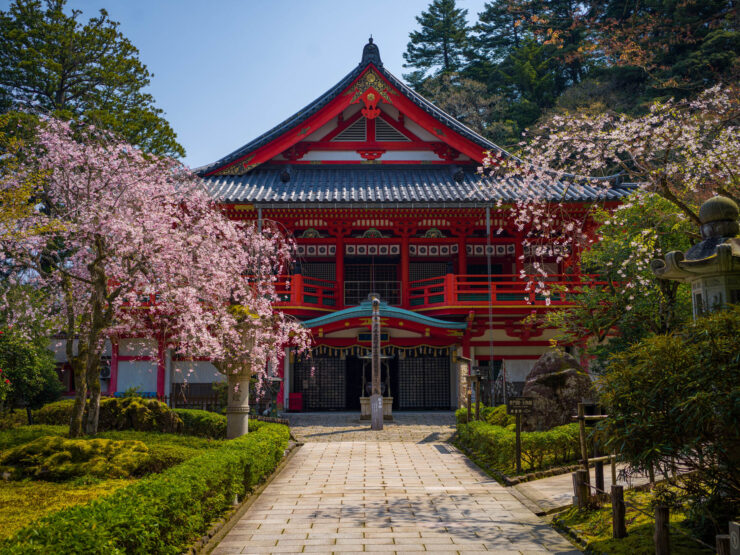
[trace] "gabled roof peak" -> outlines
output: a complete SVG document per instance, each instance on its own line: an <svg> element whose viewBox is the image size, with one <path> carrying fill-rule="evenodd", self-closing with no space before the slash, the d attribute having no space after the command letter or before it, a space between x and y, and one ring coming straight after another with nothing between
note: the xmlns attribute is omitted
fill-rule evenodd
<svg viewBox="0 0 740 555"><path fill-rule="evenodd" d="M362 59L360 63L361 66L364 66L370 63L372 63L379 67L383 65L380 57L378 45L374 44L372 36L369 37L368 43L364 46L363 51Z"/></svg>

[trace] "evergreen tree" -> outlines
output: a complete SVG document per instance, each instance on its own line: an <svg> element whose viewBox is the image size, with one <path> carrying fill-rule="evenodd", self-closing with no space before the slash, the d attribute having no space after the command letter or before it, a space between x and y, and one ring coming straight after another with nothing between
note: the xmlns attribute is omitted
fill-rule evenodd
<svg viewBox="0 0 740 555"><path fill-rule="evenodd" d="M437 106L476 132L484 136L491 136L489 122L503 111L503 98L499 95L489 95L485 84L463 77L457 73L445 73L438 76L428 78L423 82L421 93Z"/></svg>
<svg viewBox="0 0 740 555"><path fill-rule="evenodd" d="M512 50L520 48L524 40L532 36L531 23L533 4L526 0L494 0L484 5L484 10L478 14L478 22L474 27L476 34L475 45L479 56L494 63L501 62Z"/></svg>
<svg viewBox="0 0 740 555"><path fill-rule="evenodd" d="M125 140L155 154L184 156L184 150L177 142L175 133L154 104L153 96L143 91L152 76L138 57L138 51L118 29L118 23L111 21L105 10L84 24L79 21L81 11L73 9L69 15L64 11L66 0L46 0L45 5L39 0L16 0L6 12L0 12L0 110L29 110L67 118L80 118L117 133Z"/></svg>
<svg viewBox="0 0 740 555"><path fill-rule="evenodd" d="M613 66L630 66L640 68L644 71L653 90L649 96L684 96L693 94L718 82L736 80L740 58L740 27L738 23L737 3L732 0L648 0L641 2L632 2L625 0L608 0L600 2L592 0L591 9L594 20L593 30L608 61Z"/></svg>
<svg viewBox="0 0 740 555"><path fill-rule="evenodd" d="M459 71L465 64L469 46L468 39L469 28L466 20L467 10L458 8L455 0L433 0L427 11L423 11L416 19L420 26L420 30L411 32L407 50L403 55L405 62L404 67L414 68L416 70L403 76L417 88L430 71L433 75Z"/></svg>

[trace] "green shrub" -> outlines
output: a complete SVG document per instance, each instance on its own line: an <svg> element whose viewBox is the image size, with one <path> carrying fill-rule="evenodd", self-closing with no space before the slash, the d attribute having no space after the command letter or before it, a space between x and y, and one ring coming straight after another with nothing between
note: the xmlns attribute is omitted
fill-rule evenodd
<svg viewBox="0 0 740 555"><path fill-rule="evenodd" d="M7 410L0 410L0 430L5 430L10 429L28 424L27 414L26 410L13 410L15 411Z"/></svg>
<svg viewBox="0 0 740 555"><path fill-rule="evenodd" d="M468 424L458 424L457 428L459 441L462 447L470 451L476 458L492 468L508 474L514 473L516 465L516 435L514 430L480 421L472 421ZM579 428L577 424L570 424L542 432L521 432L522 460L523 468L528 471L539 470L576 461L579 453Z"/></svg>
<svg viewBox="0 0 740 555"><path fill-rule="evenodd" d="M0 552L10 554L61 553L111 554L181 554L194 538L206 531L211 521L221 515L232 503L235 495L243 495L274 469L282 457L289 438L288 428L277 424L260 424L253 433L224 443L222 447L210 451L157 475L145 478L106 497L47 516L20 531L16 535L0 544Z"/></svg>
<svg viewBox="0 0 740 555"><path fill-rule="evenodd" d="M515 417L507 414L506 405L501 405L494 407L489 407L481 405L480 408L480 414L481 420L490 424L504 427L515 424ZM456 420L458 425L467 423L467 408L461 408L456 411ZM474 420L475 411L472 407L470 421Z"/></svg>
<svg viewBox="0 0 740 555"><path fill-rule="evenodd" d="M13 447L31 442L38 438L45 436L61 436L68 433L68 426L40 425L32 425L30 426L22 426L7 430L0 431L0 453Z"/></svg>
<svg viewBox="0 0 740 555"><path fill-rule="evenodd" d="M161 472L168 468L200 455L205 451L220 447L224 442L204 438L161 433L157 432L141 432L130 430L126 431L111 431L99 433L98 437L123 441L137 440L142 442L148 447L150 456L143 467L141 472L145 474Z"/></svg>
<svg viewBox="0 0 740 555"><path fill-rule="evenodd" d="M121 430L158 431L166 433L181 433L183 426L182 420L165 404L157 400L134 397L127 398L104 398L100 399L99 424L98 430ZM74 400L65 400L46 405L35 412L35 419L42 424L69 425L74 404Z"/></svg>
<svg viewBox="0 0 740 555"><path fill-rule="evenodd" d="M184 423L183 433L187 435L215 438L226 438L226 417L219 414L202 410L190 409L172 409Z"/></svg>
<svg viewBox="0 0 740 555"><path fill-rule="evenodd" d="M45 436L11 449L0 457L0 468L8 467L16 479L29 478L53 481L61 481L80 476L92 476L100 478L123 478L142 473L143 469L150 458L146 445L139 441L116 441L108 439L68 439L58 436Z"/></svg>
<svg viewBox="0 0 740 555"><path fill-rule="evenodd" d="M740 304L704 316L672 333L650 337L613 356L606 371L599 380L600 395L610 417L598 425L607 439L607 445L634 468L640 470L681 468L686 472L676 485L683 494L681 501L690 507L686 524L705 541L711 541L717 533L726 533L728 520L740 517L740 360ZM670 483L676 480L667 470L665 479Z"/></svg>

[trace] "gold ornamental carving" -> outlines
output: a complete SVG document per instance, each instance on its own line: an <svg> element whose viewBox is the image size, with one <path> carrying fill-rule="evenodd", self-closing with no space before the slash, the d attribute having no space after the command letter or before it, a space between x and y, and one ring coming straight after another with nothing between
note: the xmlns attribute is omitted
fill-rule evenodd
<svg viewBox="0 0 740 555"><path fill-rule="evenodd" d="M389 93L390 92L382 78L373 70L371 69L363 75L347 93L352 95L350 102L351 104L356 102L367 92L371 89L379 94L382 99L388 103L393 103ZM376 100L373 97L370 101ZM371 91L369 94L372 95Z"/></svg>

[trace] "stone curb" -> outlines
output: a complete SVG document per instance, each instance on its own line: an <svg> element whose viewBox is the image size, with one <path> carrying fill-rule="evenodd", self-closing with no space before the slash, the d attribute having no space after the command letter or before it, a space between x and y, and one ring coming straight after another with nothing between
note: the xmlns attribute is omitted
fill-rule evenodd
<svg viewBox="0 0 740 555"><path fill-rule="evenodd" d="M211 553L259 497L264 490L283 469L298 450L304 443L290 441L283 458L267 479L252 492L240 503L215 522L208 531L188 549L184 553L184 555L206 555Z"/></svg>

